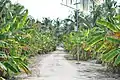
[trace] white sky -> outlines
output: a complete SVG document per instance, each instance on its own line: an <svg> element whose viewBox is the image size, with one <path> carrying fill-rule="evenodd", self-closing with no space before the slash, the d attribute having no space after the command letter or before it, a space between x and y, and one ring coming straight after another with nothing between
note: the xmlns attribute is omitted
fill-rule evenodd
<svg viewBox="0 0 120 80"><path fill-rule="evenodd" d="M62 0L18 0L19 4L20 3L25 6L25 9L26 7L29 11L30 16L31 15L36 19L42 19L42 17L50 17L52 20L54 18L55 20L58 16L60 19L63 19L67 17L70 13L69 8L66 7L61 5L62 4L60 4ZM12 2L16 2L17 0L11 0Z"/></svg>
<svg viewBox="0 0 120 80"><path fill-rule="evenodd" d="M16 2L17 1L23 5L29 10L29 14L35 18L36 19L37 19L41 20L43 16L44 17L50 17L51 19L55 19L59 17L61 19L63 19L67 17L71 12L70 11L71 9L64 6L60 4L62 0L11 0L12 2ZM115 0L119 2L120 2L120 0Z"/></svg>

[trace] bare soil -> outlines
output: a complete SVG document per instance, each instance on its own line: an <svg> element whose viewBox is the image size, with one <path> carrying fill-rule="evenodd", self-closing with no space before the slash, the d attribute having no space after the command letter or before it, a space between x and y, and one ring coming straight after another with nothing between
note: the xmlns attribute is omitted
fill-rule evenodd
<svg viewBox="0 0 120 80"><path fill-rule="evenodd" d="M22 74L18 76L17 76L16 80L120 80L119 74L115 74L108 72L104 71L106 70L106 67L104 67L100 64L96 64L95 61L80 61L80 64L76 64L76 61L74 60L66 60L64 56L67 55L62 48L59 48L58 50L46 55L41 56L41 55L36 56L31 59L31 63L29 67L32 72L32 74L26 75L27 74Z"/></svg>

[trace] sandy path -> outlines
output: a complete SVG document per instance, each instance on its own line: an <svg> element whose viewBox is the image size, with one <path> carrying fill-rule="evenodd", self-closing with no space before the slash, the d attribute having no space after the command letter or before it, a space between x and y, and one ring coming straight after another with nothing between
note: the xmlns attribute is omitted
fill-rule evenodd
<svg viewBox="0 0 120 80"><path fill-rule="evenodd" d="M94 62L87 62L81 61L79 65L75 64L75 61L69 61L64 58L65 54L66 55L64 51L58 50L53 52L52 53L52 54L47 55L42 58L42 61L39 57L41 56L37 56L35 62L36 63L33 63L30 67L30 68L32 72L32 74L27 76L25 75L24 74L19 76L19 80L116 80L120 80L120 78L118 79L118 75L116 74L112 75L111 73L106 73L102 70L106 69L99 64L95 64Z"/></svg>

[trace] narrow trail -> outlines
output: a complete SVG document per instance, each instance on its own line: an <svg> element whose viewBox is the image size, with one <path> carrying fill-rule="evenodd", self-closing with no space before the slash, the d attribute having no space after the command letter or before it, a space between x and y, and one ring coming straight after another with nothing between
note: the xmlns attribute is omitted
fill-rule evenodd
<svg viewBox="0 0 120 80"><path fill-rule="evenodd" d="M99 64L95 64L94 61L90 61L86 62L85 61L81 61L79 65L74 63L76 62L74 61L69 61L64 58L65 55L68 55L61 49L58 50L53 52L52 53L41 57L42 56L36 56L35 59L34 63L31 64L30 68L32 72L32 74L28 75L23 74L19 76L18 75L18 80L120 80L120 78L118 78L118 74L107 73L104 71L105 67L103 67Z"/></svg>

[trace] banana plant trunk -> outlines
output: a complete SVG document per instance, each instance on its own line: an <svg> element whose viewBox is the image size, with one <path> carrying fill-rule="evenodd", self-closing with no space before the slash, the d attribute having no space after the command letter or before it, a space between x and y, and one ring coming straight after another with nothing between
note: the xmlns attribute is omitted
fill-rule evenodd
<svg viewBox="0 0 120 80"><path fill-rule="evenodd" d="M79 51L80 53L79 45L77 45L77 62L78 60L77 64L81 63L80 62L80 56Z"/></svg>

